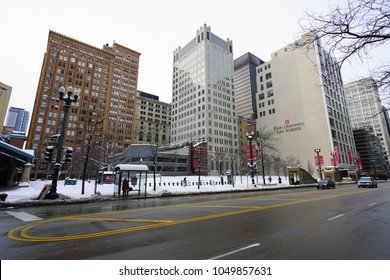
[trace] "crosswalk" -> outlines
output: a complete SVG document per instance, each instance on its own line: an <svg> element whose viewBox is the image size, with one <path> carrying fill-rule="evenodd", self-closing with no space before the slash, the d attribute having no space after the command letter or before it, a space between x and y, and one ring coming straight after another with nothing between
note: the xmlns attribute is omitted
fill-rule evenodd
<svg viewBox="0 0 390 280"><path fill-rule="evenodd" d="M6 213L12 216L25 222L28 222L42 220L42 219L38 217L33 215L26 212L12 211L6 211Z"/></svg>

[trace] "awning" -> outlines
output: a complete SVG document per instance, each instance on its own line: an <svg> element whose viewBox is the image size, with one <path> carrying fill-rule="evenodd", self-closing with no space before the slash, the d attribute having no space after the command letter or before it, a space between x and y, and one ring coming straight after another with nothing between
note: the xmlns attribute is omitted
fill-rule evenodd
<svg viewBox="0 0 390 280"><path fill-rule="evenodd" d="M115 171L149 171L148 167L147 165L135 164L119 164L115 166Z"/></svg>
<svg viewBox="0 0 390 280"><path fill-rule="evenodd" d="M35 157L34 155L16 147L1 141L0 142L0 157L4 157L8 158L13 159L21 164L32 163Z"/></svg>

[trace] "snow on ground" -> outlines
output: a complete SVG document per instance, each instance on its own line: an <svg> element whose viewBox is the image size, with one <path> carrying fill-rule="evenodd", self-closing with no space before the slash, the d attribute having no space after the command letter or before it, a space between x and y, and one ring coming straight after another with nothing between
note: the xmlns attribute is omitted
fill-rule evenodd
<svg viewBox="0 0 390 280"><path fill-rule="evenodd" d="M251 184L251 178L244 176L236 176L234 186L231 184L226 184L226 176L223 177L224 185L221 184L221 177L217 176L201 176L201 184L199 188L197 184L198 180L198 176L186 176L187 186L181 186L185 176L180 176L172 177L156 176L156 190L154 190L153 177L148 175L146 193L147 196L157 196L187 194L195 194L211 192L226 192L239 190L262 189L288 187L288 182L285 177L281 177L282 181L280 185L278 182L278 177L272 177L271 184L266 176L266 185L262 184L263 180L262 177L255 178L256 187ZM57 187L57 193L60 194L60 199L70 200L85 199L89 199L98 197L111 198L118 197L118 194L114 195L114 184L97 184L95 193L95 180L85 181L84 194L81 194L82 190L82 181L78 179L76 185L64 185L64 180L59 180ZM10 203L30 201L37 199L45 184L51 183L51 181L39 180L31 181L29 187L17 187L0 192L8 194L5 202ZM140 196L145 196L145 182L141 180L141 187ZM128 197L138 197L138 191L131 191Z"/></svg>

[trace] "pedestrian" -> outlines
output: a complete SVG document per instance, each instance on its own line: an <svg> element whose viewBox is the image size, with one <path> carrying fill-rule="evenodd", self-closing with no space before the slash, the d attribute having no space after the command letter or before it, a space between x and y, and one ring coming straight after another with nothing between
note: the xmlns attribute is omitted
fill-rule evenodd
<svg viewBox="0 0 390 280"><path fill-rule="evenodd" d="M279 175L278 180L279 184L283 183L282 182L282 180L280 176Z"/></svg>
<svg viewBox="0 0 390 280"><path fill-rule="evenodd" d="M123 196L128 196L129 191L129 187L128 180L125 178L123 181L122 186Z"/></svg>
<svg viewBox="0 0 390 280"><path fill-rule="evenodd" d="M271 184L272 179L270 175L268 179L270 184Z"/></svg>

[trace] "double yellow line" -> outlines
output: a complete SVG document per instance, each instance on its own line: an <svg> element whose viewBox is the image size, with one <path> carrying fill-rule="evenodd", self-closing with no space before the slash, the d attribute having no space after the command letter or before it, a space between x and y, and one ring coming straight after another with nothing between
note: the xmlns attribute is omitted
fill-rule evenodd
<svg viewBox="0 0 390 280"><path fill-rule="evenodd" d="M12 240L30 242L44 242L63 241L101 237L110 235L126 233L168 226L214 219L253 212L280 207L282 207L321 200L357 194L357 192L346 193L308 199L303 199L282 203L265 206L246 206L206 205L203 204L213 203L213 201L203 202L192 204L184 204L172 206L167 206L141 209L144 210L154 210L160 208L202 208L220 208L237 209L236 211L232 211L208 215L194 217L177 220L163 220L145 219L93 217L90 216L124 213L139 211L140 209L125 210L112 212L107 212L73 216L68 216L59 218L44 220L19 227L12 230L7 234ZM60 236L33 236L28 234L29 231L42 225L57 222L62 222L64 221L99 221L118 222L141 223L148 223L147 225L143 225L105 231L83 234ZM241 200L257 200L259 196L253 197L235 199L221 200L215 201L220 203L225 202Z"/></svg>

